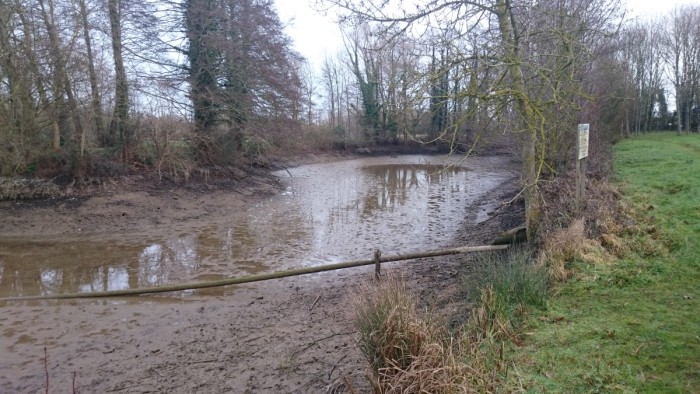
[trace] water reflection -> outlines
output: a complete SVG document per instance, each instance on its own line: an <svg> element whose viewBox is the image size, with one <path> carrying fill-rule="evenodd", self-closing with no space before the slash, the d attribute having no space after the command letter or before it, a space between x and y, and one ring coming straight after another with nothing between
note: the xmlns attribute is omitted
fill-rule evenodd
<svg viewBox="0 0 700 394"><path fill-rule="evenodd" d="M421 164L410 165L391 164L387 165L379 165L367 166L362 169L379 180L367 192L364 202L363 215L372 215L375 210L393 209L397 205L404 205L409 197L416 193L413 189L424 187L429 194L431 186L442 184L455 175L466 174L467 169L462 167ZM443 193L432 193L439 203ZM464 179L459 179L454 186L459 187Z"/></svg>
<svg viewBox="0 0 700 394"><path fill-rule="evenodd" d="M320 172L318 166L304 166L292 169L291 187L288 191L288 198L303 202L303 209L311 223L312 243L305 251L306 260L312 262L345 260L349 258L370 257L374 248L380 248L384 254L443 247L447 245L467 215L465 209L469 202L490 191L506 178L505 174L450 165L450 157L440 164L440 158L420 156L404 157L399 159L371 158L326 164ZM287 176L281 172L280 177Z"/></svg>
<svg viewBox="0 0 700 394"><path fill-rule="evenodd" d="M158 243L115 243L88 239L51 241L0 242L0 296L37 295L115 290L140 287L155 286L178 281L189 276L198 269L201 260L197 250L196 238L188 234Z"/></svg>
<svg viewBox="0 0 700 394"><path fill-rule="evenodd" d="M348 259L371 257L372 250L378 246L386 254L446 246L464 218L467 204L497 186L507 176L459 167L427 164L422 156L397 159L373 158L290 168L292 178L284 171L288 187L277 196L261 200L204 224L179 223L168 228L156 227L123 234L66 235L43 239L0 239L0 297L116 290L248 275ZM196 294L223 295L222 289L210 289Z"/></svg>
<svg viewBox="0 0 700 394"><path fill-rule="evenodd" d="M202 244L194 235L183 235L175 239L167 240L163 243L156 243L148 245L139 254L137 262L134 266L129 267L130 272L136 271L137 275L129 276L128 288L152 286L175 282L181 278L185 278L198 269L200 263L199 248Z"/></svg>
<svg viewBox="0 0 700 394"><path fill-rule="evenodd" d="M272 226L281 222L283 218L272 219L252 212L248 216L242 215L237 223L225 223L203 228L193 228L189 234L182 234L165 239L149 239L137 240L126 234L110 234L111 240L105 240L103 236L74 236L63 239L33 241L6 239L0 239L0 297L107 291L157 286L177 283L256 274L271 270L266 262L281 258L291 261L305 242L301 239L307 234L303 231L289 231L283 227L272 230L260 224L264 222ZM272 246L272 239L284 239L289 246L280 250ZM218 292L209 290L201 294L211 295ZM299 219L290 221L297 225Z"/></svg>

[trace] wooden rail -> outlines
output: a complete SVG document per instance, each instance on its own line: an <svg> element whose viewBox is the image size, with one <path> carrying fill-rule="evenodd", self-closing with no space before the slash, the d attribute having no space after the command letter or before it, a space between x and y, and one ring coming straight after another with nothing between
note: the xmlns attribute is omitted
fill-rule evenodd
<svg viewBox="0 0 700 394"><path fill-rule="evenodd" d="M61 299L96 298L128 296L188 290L216 287L255 282L314 273L375 264L376 275L379 275L379 263L408 260L466 253L502 250L508 248L508 245L489 245L487 246L469 246L388 256L381 257L381 253L377 249L373 259L349 261L319 266L307 267L256 275L202 282L195 282L163 286L94 292L56 294L52 295L23 296L0 298L0 301L17 301Z"/></svg>

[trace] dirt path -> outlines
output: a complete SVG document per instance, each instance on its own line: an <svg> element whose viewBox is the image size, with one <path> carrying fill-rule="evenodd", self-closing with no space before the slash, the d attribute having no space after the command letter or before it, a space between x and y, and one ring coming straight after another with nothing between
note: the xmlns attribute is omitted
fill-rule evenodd
<svg viewBox="0 0 700 394"><path fill-rule="evenodd" d="M366 365L356 347L348 309L348 299L360 281L371 280L374 268L362 267L327 273L272 281L228 290L212 289L192 294L107 300L41 301L0 304L0 391L4 393L44 392L48 370L49 392L71 392L74 384L77 392L170 393L218 392L269 393L345 392L349 383L356 392L368 392ZM263 177L249 183L237 193L205 188L193 189L113 191L87 200L65 200L56 204L46 203L22 204L3 202L0 206L3 222L0 235L5 236L80 231L105 232L145 225L212 220L223 209L231 209L260 193L270 193L276 188ZM385 272L404 277L424 305L457 322L465 318L466 312L457 299L460 273L469 270L469 260L461 255L385 265ZM516 226L522 219L522 207L510 205L499 209L486 221L474 226L474 218L465 218L464 230L453 239L454 245L485 243L501 230ZM506 201L514 195L515 183L511 180L471 209L475 213L480 205L493 205L493 201ZM49 358L45 365L44 348Z"/></svg>

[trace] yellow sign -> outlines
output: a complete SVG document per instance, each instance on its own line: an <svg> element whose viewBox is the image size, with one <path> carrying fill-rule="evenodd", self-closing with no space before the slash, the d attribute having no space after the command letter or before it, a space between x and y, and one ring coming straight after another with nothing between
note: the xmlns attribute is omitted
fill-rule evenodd
<svg viewBox="0 0 700 394"><path fill-rule="evenodd" d="M578 124L578 159L580 160L588 156L589 134L589 124Z"/></svg>

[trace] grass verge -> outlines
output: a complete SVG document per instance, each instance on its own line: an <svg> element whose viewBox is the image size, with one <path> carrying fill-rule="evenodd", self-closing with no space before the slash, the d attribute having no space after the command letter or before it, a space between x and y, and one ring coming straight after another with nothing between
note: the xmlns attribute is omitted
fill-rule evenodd
<svg viewBox="0 0 700 394"><path fill-rule="evenodd" d="M615 149L614 167L623 193L622 203L630 213L619 230L600 236L600 243L613 253L599 254L598 259L574 258L567 263L572 274L571 279L554 287L555 297L551 298L546 314L529 316L525 324L526 338L522 347L513 346L510 353L516 371L508 376L507 389L523 389L528 392L700 392L700 310L699 306L700 252L700 135L678 136L670 134L653 134L620 142Z"/></svg>

